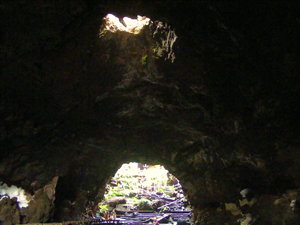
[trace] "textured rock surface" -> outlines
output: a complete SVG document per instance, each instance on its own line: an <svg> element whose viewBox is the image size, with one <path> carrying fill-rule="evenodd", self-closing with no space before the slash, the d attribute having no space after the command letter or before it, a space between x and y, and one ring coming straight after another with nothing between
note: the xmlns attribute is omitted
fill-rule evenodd
<svg viewBox="0 0 300 225"><path fill-rule="evenodd" d="M299 216L297 201L300 187L299 114L298 98L299 92L299 66L297 62L299 49L299 10L293 2L281 2L217 3L210 1L101 1L36 1L29 4L24 0L1 2L1 25L0 134L1 155L0 162L0 180L8 184L14 184L40 196L33 205L48 202L37 217L32 216L32 221L79 219L87 207L93 208L103 195L104 185L122 163L132 161L163 164L180 180L194 209L195 219L206 224L296 224ZM108 12L123 16L146 15L152 19L168 22L175 29L178 39L174 45L175 63L157 57L155 40L148 29L136 36L123 33L109 34L99 39L99 29L102 17ZM253 194L246 200L239 192L246 188L251 189ZM11 222L18 208L12 207L6 214ZM56 185L45 189L55 176L59 177ZM54 216L50 213L54 205Z"/></svg>
<svg viewBox="0 0 300 225"><path fill-rule="evenodd" d="M29 223L46 222L50 219L52 218L54 210L54 204L56 188L58 177L54 177L49 184L46 185L42 188L34 192L34 198L30 203L28 207L22 210L22 214L26 216L23 220L24 223Z"/></svg>
<svg viewBox="0 0 300 225"><path fill-rule="evenodd" d="M18 205L15 199L11 199L5 198L0 201L0 221L2 221L6 222L4 223L9 225L12 224L20 223L20 210Z"/></svg>
<svg viewBox="0 0 300 225"><path fill-rule="evenodd" d="M30 200L28 207L22 207L18 205L18 198L11 198L5 197L0 200L0 220L5 222L6 225L14 224L19 223L27 223L46 222L53 217L56 186L59 177L54 177L49 184L46 184L43 188L36 190L32 196L27 195Z"/></svg>

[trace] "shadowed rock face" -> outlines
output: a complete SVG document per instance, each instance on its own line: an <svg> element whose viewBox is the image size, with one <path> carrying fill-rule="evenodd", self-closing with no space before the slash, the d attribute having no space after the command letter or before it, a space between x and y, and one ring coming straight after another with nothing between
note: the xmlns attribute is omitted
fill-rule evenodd
<svg viewBox="0 0 300 225"><path fill-rule="evenodd" d="M39 195L31 204L41 210L28 210L24 213L31 222L56 221L79 219L87 208L93 208L103 195L104 185L122 163L130 161L162 164L179 179L194 209L194 219L205 224L295 224L299 219L299 195L300 167L298 102L299 88L299 66L297 62L299 47L299 21L297 7L291 3L221 3L190 1L157 1L151 2L133 1L126 5L124 1L78 1L69 2L57 1L39 1L29 4L24 1L9 1L0 4L2 35L1 33L0 132L1 155L0 160L0 181L23 188L29 193ZM178 36L173 48L176 57L173 63L157 55L162 35L153 38L154 27L146 27L138 36L120 32L99 37L102 18L108 13L124 16L145 15L153 20L167 22ZM1 201L0 219L9 223L18 223L20 212L16 204L6 199Z"/></svg>

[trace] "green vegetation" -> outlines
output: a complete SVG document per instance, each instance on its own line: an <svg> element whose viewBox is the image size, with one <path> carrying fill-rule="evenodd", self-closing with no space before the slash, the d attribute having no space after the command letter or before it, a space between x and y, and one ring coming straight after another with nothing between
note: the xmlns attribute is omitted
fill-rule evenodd
<svg viewBox="0 0 300 225"><path fill-rule="evenodd" d="M110 208L109 205L105 204L101 205L99 205L100 211L100 213L105 213L110 210L111 210L111 206Z"/></svg>
<svg viewBox="0 0 300 225"><path fill-rule="evenodd" d="M99 205L100 213L104 213L115 208L117 204L125 205L131 209L141 209L139 210L147 209L156 208L164 204L152 197L157 196L168 198L174 198L178 195L178 191L174 186L174 184L179 184L177 179L161 166L149 166L136 163L131 163L129 164L125 164L120 168L116 174L111 180L110 184L107 185L107 189L105 194L104 199ZM121 201L126 202L126 204L120 203Z"/></svg>
<svg viewBox="0 0 300 225"><path fill-rule="evenodd" d="M142 56L141 61L141 62L144 67L147 63L148 55L144 55L146 56Z"/></svg>

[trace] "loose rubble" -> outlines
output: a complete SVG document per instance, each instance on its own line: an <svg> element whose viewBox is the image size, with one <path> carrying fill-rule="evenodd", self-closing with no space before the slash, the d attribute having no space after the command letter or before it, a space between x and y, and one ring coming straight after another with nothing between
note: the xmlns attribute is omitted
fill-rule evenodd
<svg viewBox="0 0 300 225"><path fill-rule="evenodd" d="M191 216L191 211L189 207L189 204L185 197L181 186L177 178L176 178L161 166L151 166L135 163L125 164L107 186L107 190L104 199L99 205L99 212L95 218L94 223L106 224L110 222L113 224L117 223L136 224L146 223L155 224L177 224L179 222L183 224L188 222Z"/></svg>

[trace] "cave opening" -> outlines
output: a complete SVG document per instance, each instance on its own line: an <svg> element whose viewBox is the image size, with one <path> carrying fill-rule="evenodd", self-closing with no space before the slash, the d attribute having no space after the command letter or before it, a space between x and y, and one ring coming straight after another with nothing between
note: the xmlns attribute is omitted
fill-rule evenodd
<svg viewBox="0 0 300 225"><path fill-rule="evenodd" d="M183 190L179 180L162 165L151 165L135 162L131 162L129 163L124 163L106 185L103 199L98 205L98 210L97 217L101 217L106 220L124 220L134 222L138 221L143 223L156 221L160 223L173 224L179 220L188 221L191 216L191 207Z"/></svg>
<svg viewBox="0 0 300 225"><path fill-rule="evenodd" d="M6 183L2 182L0 182L0 201L3 200L10 200L13 202L17 203L20 209L22 209L28 207L30 200L34 199L33 198L33 196L32 196L23 189L14 185L7 185Z"/></svg>
<svg viewBox="0 0 300 225"><path fill-rule="evenodd" d="M143 27L150 24L150 19L145 16L143 16L137 15L137 18L135 19L127 17L120 18L110 13L103 18L103 24L101 33L103 33L107 31L114 33L118 31L121 31L130 33L135 34L139 34Z"/></svg>

